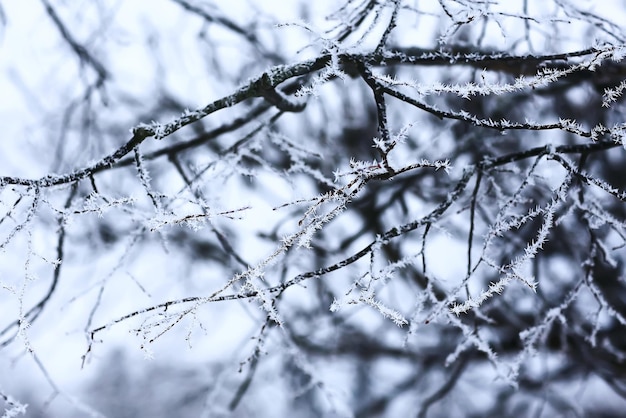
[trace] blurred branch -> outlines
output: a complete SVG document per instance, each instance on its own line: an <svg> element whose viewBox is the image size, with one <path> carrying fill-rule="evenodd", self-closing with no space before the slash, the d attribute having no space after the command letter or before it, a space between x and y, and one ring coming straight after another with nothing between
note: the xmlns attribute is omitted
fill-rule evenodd
<svg viewBox="0 0 626 418"><path fill-rule="evenodd" d="M98 77L97 79L96 86L101 86L108 77L108 73L104 66L82 45L78 42L70 32L48 0L41 0L49 16L61 34L61 35L82 63L86 63L94 69Z"/></svg>

